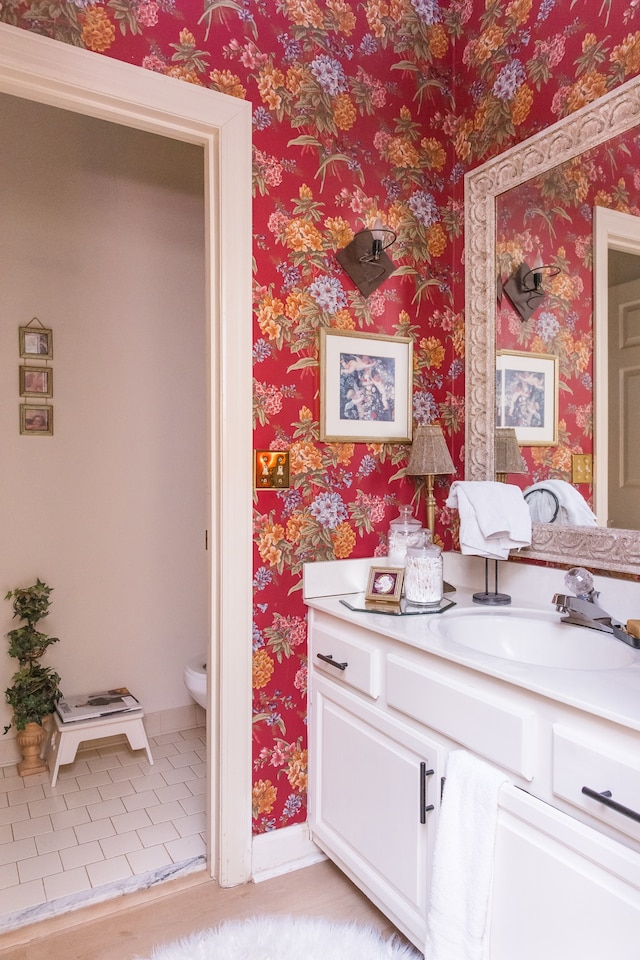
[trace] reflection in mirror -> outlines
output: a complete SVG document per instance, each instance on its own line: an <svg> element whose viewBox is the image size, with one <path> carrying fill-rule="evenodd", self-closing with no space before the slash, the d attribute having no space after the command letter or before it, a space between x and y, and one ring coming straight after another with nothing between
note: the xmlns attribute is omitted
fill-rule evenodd
<svg viewBox="0 0 640 960"><path fill-rule="evenodd" d="M466 478L478 480L493 477L496 394L496 333L500 350L558 357L557 444L520 447L531 472L519 482L519 486L554 477L579 489L589 506L595 501L589 468L601 442L592 425L602 404L595 404L593 393L594 371L592 221L596 206L640 214L640 163L637 125L640 121L640 79L636 78L465 176L465 251L466 273L467 401ZM554 562L589 564L595 568L636 572L640 556L640 533L629 529L625 518L622 528L613 528L534 523L532 547L525 555ZM531 268L538 262L560 268L556 276L542 275L544 298L525 321L504 295L496 306L497 273L504 282L523 260ZM640 383L636 405L640 403Z"/></svg>
<svg viewBox="0 0 640 960"><path fill-rule="evenodd" d="M613 527L623 526L640 531L640 424L637 415L640 403L640 217L623 212L598 208L594 220L594 326L596 333L596 385L596 421L597 451L595 477L596 508L599 523Z"/></svg>

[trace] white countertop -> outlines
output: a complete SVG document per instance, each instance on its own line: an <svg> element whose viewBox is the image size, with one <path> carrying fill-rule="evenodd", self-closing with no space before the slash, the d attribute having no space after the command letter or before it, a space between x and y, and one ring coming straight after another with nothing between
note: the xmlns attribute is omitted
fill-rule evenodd
<svg viewBox="0 0 640 960"><path fill-rule="evenodd" d="M488 607L472 602L472 590L458 589L455 593L447 594L447 598L455 601L456 606L445 612L421 615L398 616L352 611L340 601L342 596L352 601L355 595L348 593L342 595L306 597L305 601L309 607L332 615L342 620L445 659L603 718L619 723L633 730L640 731L640 653L609 634L597 633L603 642L612 644L612 660L616 657L620 645L628 651L630 664L617 668L582 669L539 666L494 656L472 649L438 634L438 622L464 609L483 617L515 618L535 614L549 616L549 607L519 602L503 607ZM589 635L594 632L580 627L568 627Z"/></svg>

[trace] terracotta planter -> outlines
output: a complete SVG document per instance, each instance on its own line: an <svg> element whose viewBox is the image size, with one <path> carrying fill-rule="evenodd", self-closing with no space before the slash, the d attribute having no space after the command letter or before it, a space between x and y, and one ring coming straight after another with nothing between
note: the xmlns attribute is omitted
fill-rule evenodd
<svg viewBox="0 0 640 960"><path fill-rule="evenodd" d="M41 747L47 735L45 729L39 723L31 722L26 725L25 729L17 732L17 742L22 751L23 759L17 766L18 772L22 777L46 772L48 768L46 762L41 756Z"/></svg>

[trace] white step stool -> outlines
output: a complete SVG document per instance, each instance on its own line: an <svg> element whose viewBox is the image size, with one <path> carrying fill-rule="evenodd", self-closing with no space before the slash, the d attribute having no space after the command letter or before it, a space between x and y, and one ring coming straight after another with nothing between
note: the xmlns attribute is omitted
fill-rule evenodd
<svg viewBox="0 0 640 960"><path fill-rule="evenodd" d="M47 750L47 760L52 777L51 786L55 786L60 766L74 762L78 747L82 742L106 738L121 734L126 736L132 750L145 749L150 765L154 764L143 722L144 712L140 709L134 711L95 718L64 723L57 714L53 714L54 725Z"/></svg>

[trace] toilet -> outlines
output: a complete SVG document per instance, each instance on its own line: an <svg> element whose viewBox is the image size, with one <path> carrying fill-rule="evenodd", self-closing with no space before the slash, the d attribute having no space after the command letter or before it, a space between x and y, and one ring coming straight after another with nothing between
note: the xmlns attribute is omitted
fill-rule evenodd
<svg viewBox="0 0 640 960"><path fill-rule="evenodd" d="M190 659L184 669L184 682L191 696L199 705L205 709L207 708L207 675L206 664L204 655L199 655Z"/></svg>

